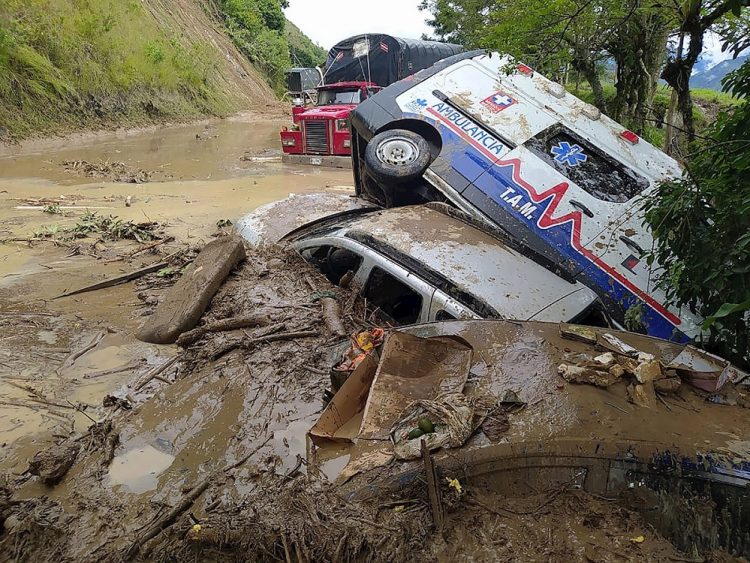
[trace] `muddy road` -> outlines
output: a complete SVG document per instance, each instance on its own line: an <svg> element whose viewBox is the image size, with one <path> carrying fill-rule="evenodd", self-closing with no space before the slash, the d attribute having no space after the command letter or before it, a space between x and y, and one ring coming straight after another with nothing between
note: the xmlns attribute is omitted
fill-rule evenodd
<svg viewBox="0 0 750 563"><path fill-rule="evenodd" d="M78 135L70 138L33 141L20 146L0 147L0 306L0 470L23 471L29 455L52 438L85 429L97 415L102 398L170 352L169 347L146 345L132 337L142 320L143 306L130 283L80 296L54 300L59 294L153 263L157 257L148 251L126 260L117 259L137 248L132 241L99 241L91 249L74 241L58 242L37 239L76 225L88 211L126 221L159 223L165 234L176 239L160 247L161 257L185 243L201 247L217 230L217 222L237 219L241 214L290 194L322 191L351 192L351 172L282 165L277 134L283 121L267 121L245 113L229 119L134 131ZM72 362L70 356L104 334L102 341L93 350ZM113 163L121 164L126 176L109 173ZM96 165L97 171L87 171L80 163ZM135 175L140 183L129 183L127 174ZM31 396L27 388L33 388L39 396Z"/></svg>
<svg viewBox="0 0 750 563"><path fill-rule="evenodd" d="M314 447L307 434L330 399L331 371L351 345L349 336L382 328L355 288L336 286L292 249L246 247L247 259L228 276L203 316L200 337L174 345L148 345L133 336L208 242L231 233L230 222L256 207L295 194L322 192L353 193L351 172L282 165L277 145L278 122L244 116L192 125L34 142L0 152L0 561L389 561L733 561L719 546L746 547L747 492L709 498L708 489L687 492L664 480L664 498L637 496L643 481L653 476L622 453L657 456L663 444L692 457L703 451L730 459L729 473L744 476L750 430L746 409L706 403L704 396L684 387L655 410L641 410L628 402L624 381L607 390L565 384L555 367L570 354L583 353L587 345L561 339L557 324L482 321L427 324L403 330L424 337L458 335L476 351L467 367L465 392L499 400L511 389L524 404L493 411L494 423L473 435L468 446L434 454L442 477L429 486L425 461L396 462L384 454L391 441L334 442ZM63 294L146 268L151 271L134 281L69 296ZM255 315L266 320L255 327L212 332L205 327ZM342 332L331 331L321 305L323 298L339 303ZM649 342L642 350L667 360L675 347ZM630 492L629 499L607 488L610 481ZM431 503L440 490L440 509Z"/></svg>

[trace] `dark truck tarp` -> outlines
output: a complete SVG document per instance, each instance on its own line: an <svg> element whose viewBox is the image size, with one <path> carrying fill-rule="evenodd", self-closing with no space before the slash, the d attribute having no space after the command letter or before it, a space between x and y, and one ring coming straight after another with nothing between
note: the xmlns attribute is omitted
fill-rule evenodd
<svg viewBox="0 0 750 563"><path fill-rule="evenodd" d="M352 37L340 42L330 50L325 67L325 84L352 81L368 81L384 87L431 66L438 61L462 52L463 48L459 45L429 41L399 38L381 34L367 34Z"/></svg>

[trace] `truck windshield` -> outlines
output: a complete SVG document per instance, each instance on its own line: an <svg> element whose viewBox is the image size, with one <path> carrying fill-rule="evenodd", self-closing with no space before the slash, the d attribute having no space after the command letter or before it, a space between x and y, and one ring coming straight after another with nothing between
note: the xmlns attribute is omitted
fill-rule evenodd
<svg viewBox="0 0 750 563"><path fill-rule="evenodd" d="M359 89L354 89L350 90L320 90L318 97L318 105L321 106L339 104L351 104L355 105L360 103L361 99L361 93Z"/></svg>

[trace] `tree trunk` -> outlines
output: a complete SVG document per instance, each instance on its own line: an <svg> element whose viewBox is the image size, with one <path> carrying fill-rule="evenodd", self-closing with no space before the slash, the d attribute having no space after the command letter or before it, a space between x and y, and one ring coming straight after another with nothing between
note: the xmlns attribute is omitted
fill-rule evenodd
<svg viewBox="0 0 750 563"><path fill-rule="evenodd" d="M672 91L670 103L665 119L666 125L666 131L664 151L669 155L679 161L683 160L685 152L683 142L685 138L683 132L685 129L682 114L679 108L677 91L673 89Z"/></svg>
<svg viewBox="0 0 750 563"><path fill-rule="evenodd" d="M616 96L612 105L614 119L621 121L638 134L642 134L647 121L652 113L651 107L656 88L656 77L664 59L670 23L664 12L649 7L645 7L633 15L621 29L608 47L617 64Z"/></svg>
<svg viewBox="0 0 750 563"><path fill-rule="evenodd" d="M582 72L584 75L592 90L595 106L604 113L606 113L606 101L604 92L600 77L597 72L595 63L592 62L582 67Z"/></svg>

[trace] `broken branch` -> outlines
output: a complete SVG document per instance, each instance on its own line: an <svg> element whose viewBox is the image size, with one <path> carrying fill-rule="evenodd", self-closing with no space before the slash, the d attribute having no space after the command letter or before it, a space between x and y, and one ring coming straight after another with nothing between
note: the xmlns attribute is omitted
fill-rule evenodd
<svg viewBox="0 0 750 563"><path fill-rule="evenodd" d="M118 276L80 289L65 293L53 298L52 300L85 293L111 287L137 279L143 276L163 269L169 266L169 259L183 251L178 251L164 258L165 260L156 264L133 271L129 273Z"/></svg>
<svg viewBox="0 0 750 563"><path fill-rule="evenodd" d="M242 317L233 317L212 322L184 333L177 339L177 344L182 347L188 346L196 342L209 333L216 332L223 332L259 326L267 326L270 322L270 318L266 315L253 315Z"/></svg>
<svg viewBox="0 0 750 563"><path fill-rule="evenodd" d="M175 356L167 361L161 365L148 372L142 381L136 384L135 389L137 391L139 391L154 379L161 375L165 371L175 364L179 358L179 356Z"/></svg>

